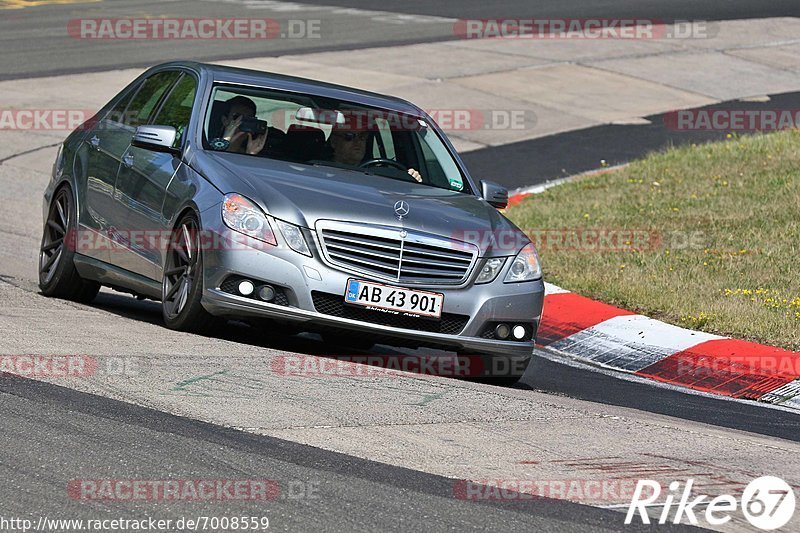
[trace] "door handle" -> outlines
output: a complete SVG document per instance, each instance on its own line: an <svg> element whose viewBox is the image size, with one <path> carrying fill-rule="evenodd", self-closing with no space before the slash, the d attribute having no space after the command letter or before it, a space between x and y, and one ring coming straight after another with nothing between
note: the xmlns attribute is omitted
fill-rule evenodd
<svg viewBox="0 0 800 533"><path fill-rule="evenodd" d="M100 144L100 139L96 136L98 135L94 135L89 141L92 147L99 150Z"/></svg>
<svg viewBox="0 0 800 533"><path fill-rule="evenodd" d="M125 167L129 168L133 166L134 164L134 158L133 154L129 153L122 158L122 162Z"/></svg>

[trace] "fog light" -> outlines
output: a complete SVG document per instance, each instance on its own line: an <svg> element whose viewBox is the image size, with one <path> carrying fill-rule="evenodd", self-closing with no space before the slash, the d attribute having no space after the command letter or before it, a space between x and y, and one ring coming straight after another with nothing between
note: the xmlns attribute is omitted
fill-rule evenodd
<svg viewBox="0 0 800 533"><path fill-rule="evenodd" d="M520 325L515 325L512 331L513 336L517 340L521 340L525 337L526 333L526 330L524 326Z"/></svg>
<svg viewBox="0 0 800 533"><path fill-rule="evenodd" d="M239 283L238 288L239 293L244 296L250 296L254 292L255 288L252 282L248 280L244 280Z"/></svg>
<svg viewBox="0 0 800 533"><path fill-rule="evenodd" d="M272 287L268 285L264 285L259 289L258 294L259 298L263 300L268 302L273 300L275 296L275 291Z"/></svg>
<svg viewBox="0 0 800 533"><path fill-rule="evenodd" d="M500 339L507 339L510 333L510 329L508 325L504 324L499 324L495 329L495 336Z"/></svg>

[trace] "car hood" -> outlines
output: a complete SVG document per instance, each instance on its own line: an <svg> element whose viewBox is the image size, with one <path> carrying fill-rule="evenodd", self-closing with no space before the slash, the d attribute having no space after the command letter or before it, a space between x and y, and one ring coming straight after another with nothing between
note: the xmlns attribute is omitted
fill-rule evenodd
<svg viewBox="0 0 800 533"><path fill-rule="evenodd" d="M330 167L296 164L236 154L208 153L209 162L226 168L230 178L222 187L224 193L236 192L246 196L257 203L273 217L306 227L315 228L316 222L322 220L332 220L382 225L413 230L476 244L480 248L482 256L512 256L528 242L524 234L493 207L475 196L424 185ZM394 206L399 200L408 203L409 214L401 220L396 216Z"/></svg>

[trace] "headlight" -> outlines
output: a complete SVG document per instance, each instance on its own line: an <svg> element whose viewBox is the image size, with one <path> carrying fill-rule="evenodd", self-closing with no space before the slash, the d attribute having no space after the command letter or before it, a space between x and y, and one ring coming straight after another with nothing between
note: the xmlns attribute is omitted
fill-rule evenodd
<svg viewBox="0 0 800 533"><path fill-rule="evenodd" d="M276 220L278 226L289 247L295 251L304 255L311 256L310 252L304 237L300 228L293 224L279 220Z"/></svg>
<svg viewBox="0 0 800 533"><path fill-rule="evenodd" d="M504 281L506 283L511 283L529 281L537 279L541 277L541 268L538 255L533 244L529 242L518 254L515 258Z"/></svg>
<svg viewBox="0 0 800 533"><path fill-rule="evenodd" d="M476 280L475 284L487 283L493 281L497 276L505 262L506 258L490 258L492 259L487 259L479 275Z"/></svg>
<svg viewBox="0 0 800 533"><path fill-rule="evenodd" d="M277 245L276 238L266 217L262 210L252 202L239 194L232 193L225 196L222 206L222 217L225 225L233 230L263 242L273 245Z"/></svg>

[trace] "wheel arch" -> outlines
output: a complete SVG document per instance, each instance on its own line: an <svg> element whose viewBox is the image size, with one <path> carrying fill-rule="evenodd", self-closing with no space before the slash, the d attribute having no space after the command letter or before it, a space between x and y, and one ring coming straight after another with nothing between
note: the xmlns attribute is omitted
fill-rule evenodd
<svg viewBox="0 0 800 533"><path fill-rule="evenodd" d="M175 214L166 226L170 234L177 229L180 222L187 214L192 213L196 218L202 230L202 219L199 208L192 200L175 210ZM168 246L161 249L161 264L156 266L159 268L158 274L160 278L163 278L166 262L168 250Z"/></svg>
<svg viewBox="0 0 800 533"><path fill-rule="evenodd" d="M42 210L42 223L45 224L46 222L50 207L55 197L62 188L69 187L71 196L76 207L76 212L79 220L79 210L80 202L75 192L76 188L73 180L70 176L62 175L59 179L51 182L46 189L43 195Z"/></svg>

